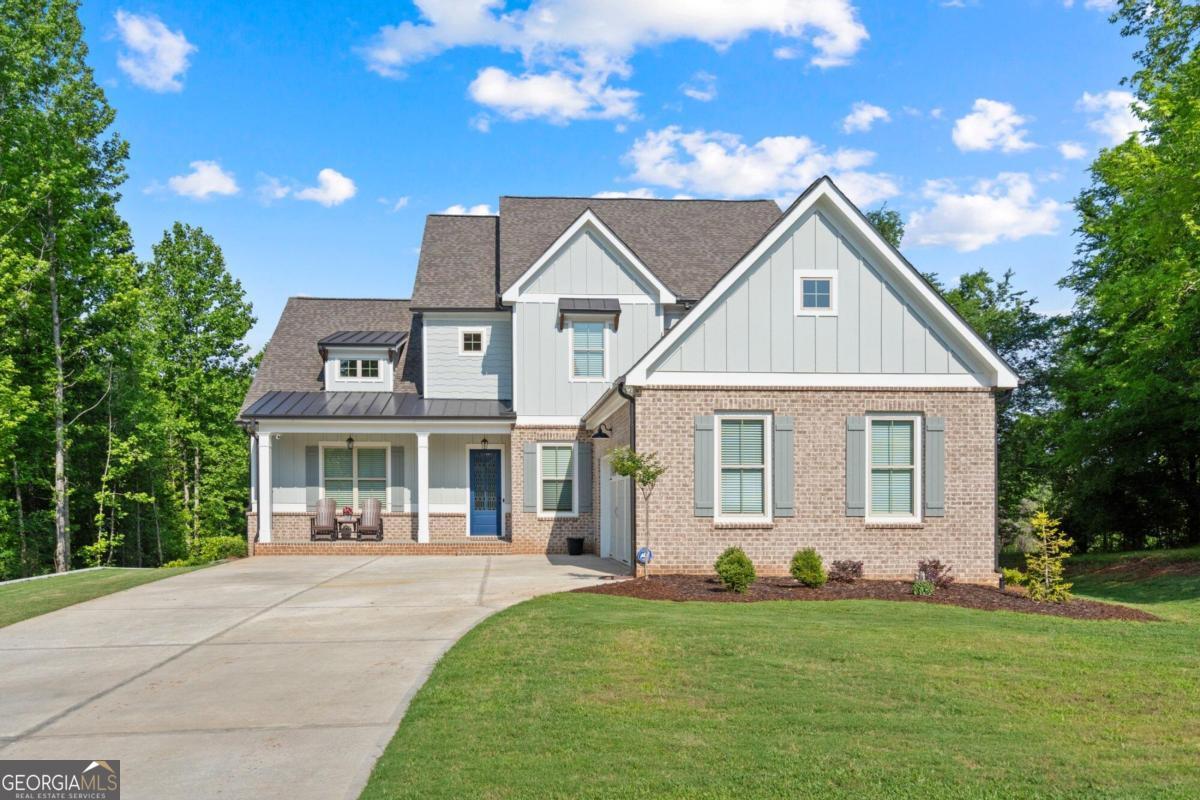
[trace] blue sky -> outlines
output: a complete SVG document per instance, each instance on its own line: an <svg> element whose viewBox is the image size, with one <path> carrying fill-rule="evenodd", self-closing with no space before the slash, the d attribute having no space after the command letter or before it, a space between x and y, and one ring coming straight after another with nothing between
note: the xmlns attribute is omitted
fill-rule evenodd
<svg viewBox="0 0 1200 800"><path fill-rule="evenodd" d="M843 0L605 0L558 0L395 3L372 9L360 3L85 2L81 10L96 74L118 111L117 128L133 149L121 207L143 256L175 219L204 227L223 247L230 270L243 282L259 318L250 344L262 346L288 295L408 297L426 213L495 209L500 194L590 195L618 191L657 196L768 197L787 203L814 178L829 172L865 209L887 204L903 213L910 230L902 249L914 263L947 279L980 267L999 274L1009 267L1050 312L1069 308L1070 297L1055 286L1073 257L1075 218L1069 201L1085 183L1091 158L1135 127L1119 80L1130 71L1134 43L1121 39L1104 0L977 0L866 3Z"/></svg>

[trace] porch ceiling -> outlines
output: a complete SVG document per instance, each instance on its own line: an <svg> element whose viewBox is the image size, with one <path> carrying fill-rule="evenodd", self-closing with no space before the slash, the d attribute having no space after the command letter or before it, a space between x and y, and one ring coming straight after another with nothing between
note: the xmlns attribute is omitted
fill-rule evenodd
<svg viewBox="0 0 1200 800"><path fill-rule="evenodd" d="M516 418L510 402L505 401L476 399L425 399L414 393L368 392L270 391L243 412L246 419L312 419L337 418L414 419L486 419L507 420Z"/></svg>

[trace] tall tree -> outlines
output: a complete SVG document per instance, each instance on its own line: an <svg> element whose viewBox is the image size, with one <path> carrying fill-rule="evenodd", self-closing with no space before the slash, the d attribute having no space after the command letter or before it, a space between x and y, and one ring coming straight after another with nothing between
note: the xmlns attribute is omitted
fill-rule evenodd
<svg viewBox="0 0 1200 800"><path fill-rule="evenodd" d="M5 0L0 6L0 203L0 259L22 287L11 317L27 336L16 358L18 374L34 399L44 407L52 443L51 502L55 538L54 563L59 572L71 567L70 463L69 448L76 439L71 429L103 402L108 368L123 349L127 327L136 312L135 269L128 230L116 212L117 189L124 179L127 144L109 130L115 117L85 62L86 54L76 3L65 0Z"/></svg>
<svg viewBox="0 0 1200 800"><path fill-rule="evenodd" d="M905 228L901 214L894 209L889 209L885 204L879 208L868 211L864 215L882 236L887 241L894 247L898 249L903 239Z"/></svg>
<svg viewBox="0 0 1200 800"><path fill-rule="evenodd" d="M1091 539L1115 535L1123 546L1200 542L1200 182L1196 179L1200 157L1200 7L1180 0L1123 0L1113 19L1123 22L1122 35L1141 39L1135 74L1126 82L1138 97L1133 109L1146 131L1102 152L1091 166L1091 184L1076 199L1081 239L1076 260L1062 284L1076 292L1074 322L1064 349L1062 373L1056 388L1062 404L1058 487L1068 502L1065 522L1085 548Z"/></svg>

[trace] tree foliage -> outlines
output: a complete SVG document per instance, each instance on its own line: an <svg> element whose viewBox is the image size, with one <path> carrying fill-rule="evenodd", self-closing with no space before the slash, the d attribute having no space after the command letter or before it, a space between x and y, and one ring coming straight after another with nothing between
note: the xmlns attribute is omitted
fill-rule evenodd
<svg viewBox="0 0 1200 800"><path fill-rule="evenodd" d="M1124 35L1142 38L1135 75L1128 81L1138 99L1134 109L1146 131L1102 152L1091 166L1091 184L1074 201L1080 217L1078 256L1063 284L1077 295L1055 391L1061 405L1055 454L1055 487L1066 511L1066 523L1085 548L1097 541L1124 547L1200 542L1200 175L1200 60L1197 56L1200 7L1175 0L1123 0L1117 13Z"/></svg>
<svg viewBox="0 0 1200 800"><path fill-rule="evenodd" d="M612 450L607 456L614 473L632 479L641 493L645 510L645 546L650 547L651 538L650 525L650 500L657 482L667 468L659 461L655 453L642 454L627 446L620 446ZM647 564L646 574L648 577L649 569Z"/></svg>
<svg viewBox="0 0 1200 800"><path fill-rule="evenodd" d="M1026 555L1026 572L1024 582L1032 599L1039 602L1064 602L1069 600L1071 584L1064 581L1064 564L1074 543L1061 529L1059 520L1051 518L1044 509L1038 511L1029 521L1036 549Z"/></svg>

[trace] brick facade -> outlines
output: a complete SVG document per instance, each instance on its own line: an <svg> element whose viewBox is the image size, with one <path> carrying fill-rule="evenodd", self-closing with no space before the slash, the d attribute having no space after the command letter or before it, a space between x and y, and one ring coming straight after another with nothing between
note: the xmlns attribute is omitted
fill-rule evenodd
<svg viewBox="0 0 1200 800"><path fill-rule="evenodd" d="M579 427L518 427L512 431L510 450L512 461L511 477L512 491L511 539L520 552L567 553L567 537L584 537L584 553L598 553L597 527L598 514L597 469L592 469L592 511L579 513L578 517L541 518L537 514L523 511L524 485L524 444L529 443L562 442L591 442L589 431Z"/></svg>
<svg viewBox="0 0 1200 800"><path fill-rule="evenodd" d="M862 560L867 577L912 579L919 559L934 557L951 564L959 580L995 583L995 403L992 393L982 390L873 390L769 388L724 389L681 387L646 387L636 401L636 441L639 451L656 451L668 469L657 486L651 502L651 540L657 571L709 573L718 554L731 544L744 548L760 574L784 574L795 550L814 546L826 562L841 559ZM722 411L765 411L794 417L795 516L756 526L727 525L694 515L693 476L693 419ZM945 516L916 523L878 524L845 515L845 418L873 412L906 412L945 417ZM644 510L638 510L637 545L645 545Z"/></svg>

